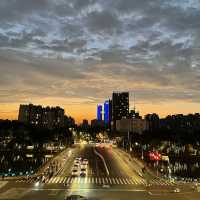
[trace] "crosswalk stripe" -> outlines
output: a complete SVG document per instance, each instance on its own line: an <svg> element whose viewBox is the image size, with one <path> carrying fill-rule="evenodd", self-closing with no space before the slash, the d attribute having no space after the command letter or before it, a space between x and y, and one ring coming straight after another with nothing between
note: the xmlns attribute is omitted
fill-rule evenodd
<svg viewBox="0 0 200 200"><path fill-rule="evenodd" d="M140 183L142 184L146 184L145 180L144 179L140 179Z"/></svg>
<svg viewBox="0 0 200 200"><path fill-rule="evenodd" d="M122 178L119 178L119 182L122 184L124 184L121 179Z"/></svg>
<svg viewBox="0 0 200 200"><path fill-rule="evenodd" d="M108 180L106 176L105 181L106 179L106 183L108 183Z"/></svg>
<svg viewBox="0 0 200 200"><path fill-rule="evenodd" d="M78 178L78 183L82 184L84 180L83 178Z"/></svg>
<svg viewBox="0 0 200 200"><path fill-rule="evenodd" d="M70 177L67 177L67 179L66 183L69 184L70 182Z"/></svg>
<svg viewBox="0 0 200 200"><path fill-rule="evenodd" d="M63 181L65 177L61 177L60 182L58 183L63 183Z"/></svg>
<svg viewBox="0 0 200 200"><path fill-rule="evenodd" d="M122 181L126 184L128 183L126 181L123 177Z"/></svg>
<svg viewBox="0 0 200 200"><path fill-rule="evenodd" d="M48 180L48 184L50 184L53 178L52 177Z"/></svg>
<svg viewBox="0 0 200 200"><path fill-rule="evenodd" d="M64 184L66 182L67 178L68 177L64 177L63 182Z"/></svg>
<svg viewBox="0 0 200 200"><path fill-rule="evenodd" d="M130 184L131 184L129 179L127 177L126 179L127 183Z"/></svg>
<svg viewBox="0 0 200 200"><path fill-rule="evenodd" d="M121 185L119 184L133 185L137 185L141 184L145 185L147 183L145 179L143 178L131 177L133 178L123 177L88 177L88 176L83 178L81 177L57 176L55 177L51 177L50 179L46 179L45 182L45 184L49 184L53 183L60 184L65 183L69 184L70 183L85 184L90 183L102 185L105 184L117 185L115 184ZM150 184L155 185L169 185L174 185L174 183L172 183L167 180L163 179L157 179L159 178L150 180ZM38 181L36 180L35 180L32 178L28 180L27 179L19 180L21 179L14 181L17 183L23 183L21 182L28 183L33 183Z"/></svg>
<svg viewBox="0 0 200 200"><path fill-rule="evenodd" d="M70 181L71 185L73 182L73 178L71 178Z"/></svg>
<svg viewBox="0 0 200 200"><path fill-rule="evenodd" d="M130 178L129 180L131 184L135 184L133 180Z"/></svg>
<svg viewBox="0 0 200 200"><path fill-rule="evenodd" d="M136 184L138 183L134 180L136 179L132 179L133 183Z"/></svg>
<svg viewBox="0 0 200 200"><path fill-rule="evenodd" d="M56 177L55 183L58 183L60 178L61 177Z"/></svg>
<svg viewBox="0 0 200 200"><path fill-rule="evenodd" d="M109 176L109 181L111 185L112 183L111 178Z"/></svg>
<svg viewBox="0 0 200 200"><path fill-rule="evenodd" d="M141 179L137 178L136 177L135 181L137 185L140 184L141 184Z"/></svg>
<svg viewBox="0 0 200 200"><path fill-rule="evenodd" d="M102 178L103 184L105 184L105 182L104 178Z"/></svg>
<svg viewBox="0 0 200 200"><path fill-rule="evenodd" d="M51 183L54 183L55 177L53 177L51 181Z"/></svg>
<svg viewBox="0 0 200 200"><path fill-rule="evenodd" d="M101 178L99 176L98 181L98 183L101 184Z"/></svg>
<svg viewBox="0 0 200 200"><path fill-rule="evenodd" d="M115 178L115 179L117 183L118 185L119 183L119 182L117 178Z"/></svg>
<svg viewBox="0 0 200 200"><path fill-rule="evenodd" d="M84 181L86 182L84 183L87 183L88 177L85 177Z"/></svg>
<svg viewBox="0 0 200 200"><path fill-rule="evenodd" d="M52 183L56 183L55 182L57 178L56 176L52 181Z"/></svg>

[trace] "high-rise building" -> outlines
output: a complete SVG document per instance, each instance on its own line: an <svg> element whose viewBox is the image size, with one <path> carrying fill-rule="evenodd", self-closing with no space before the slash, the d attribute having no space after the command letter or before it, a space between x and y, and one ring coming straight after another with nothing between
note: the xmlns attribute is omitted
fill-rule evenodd
<svg viewBox="0 0 200 200"><path fill-rule="evenodd" d="M103 105L99 104L97 106L97 119L98 121L102 121L103 119L102 120L102 115L103 109L102 111L102 106Z"/></svg>
<svg viewBox="0 0 200 200"><path fill-rule="evenodd" d="M124 118L128 118L129 116L129 92L113 92L112 97L112 120L113 130L116 130L116 120L120 120Z"/></svg>
<svg viewBox="0 0 200 200"><path fill-rule="evenodd" d="M82 124L82 126L88 126L89 124L87 119L83 119Z"/></svg>
<svg viewBox="0 0 200 200"><path fill-rule="evenodd" d="M63 127L64 125L64 109L63 109L59 107L46 107L38 106L31 104L27 105L20 105L19 112L18 120L21 122L35 125L39 127L43 127L48 128Z"/></svg>
<svg viewBox="0 0 200 200"><path fill-rule="evenodd" d="M105 124L109 124L110 120L110 115L109 110L110 112L110 107L109 100L106 100L104 103L104 122Z"/></svg>

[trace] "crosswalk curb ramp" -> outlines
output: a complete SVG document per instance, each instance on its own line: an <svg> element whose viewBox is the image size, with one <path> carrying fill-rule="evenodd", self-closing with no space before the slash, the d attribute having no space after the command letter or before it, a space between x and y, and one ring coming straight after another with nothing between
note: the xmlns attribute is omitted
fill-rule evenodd
<svg viewBox="0 0 200 200"><path fill-rule="evenodd" d="M69 177L55 176L57 177L53 177L46 181L44 184L64 184L66 185L74 183L79 184L87 184L106 185L147 185L147 182L143 179L128 178L120 177L83 177L85 178L79 177L73 177L67 176ZM170 182L166 180L157 179L159 180L151 180L149 183L149 184L154 185L167 185L171 186L175 184ZM29 179L31 180L18 180L15 182L20 183L33 183L37 182L33 179Z"/></svg>

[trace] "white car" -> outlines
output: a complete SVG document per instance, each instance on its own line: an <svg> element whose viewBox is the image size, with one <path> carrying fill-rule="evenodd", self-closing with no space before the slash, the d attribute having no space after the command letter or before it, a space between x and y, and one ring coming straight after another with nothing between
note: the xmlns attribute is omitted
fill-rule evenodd
<svg viewBox="0 0 200 200"><path fill-rule="evenodd" d="M87 174L87 170L85 169L81 169L80 171L80 175L81 177L85 177Z"/></svg>
<svg viewBox="0 0 200 200"><path fill-rule="evenodd" d="M85 164L81 164L81 169L87 169L87 165Z"/></svg>
<svg viewBox="0 0 200 200"><path fill-rule="evenodd" d="M79 174L78 170L77 169L73 169L71 175L74 176L78 176Z"/></svg>
<svg viewBox="0 0 200 200"><path fill-rule="evenodd" d="M179 193L180 191L180 189L179 188L175 188L174 191L175 193Z"/></svg>
<svg viewBox="0 0 200 200"><path fill-rule="evenodd" d="M84 159L82 163L83 164L88 165L88 160L86 159Z"/></svg>

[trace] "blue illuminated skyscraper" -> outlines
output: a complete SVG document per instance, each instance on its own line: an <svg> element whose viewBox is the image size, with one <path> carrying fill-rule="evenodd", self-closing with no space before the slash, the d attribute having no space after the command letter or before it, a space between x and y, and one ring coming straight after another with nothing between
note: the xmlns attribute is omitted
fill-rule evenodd
<svg viewBox="0 0 200 200"><path fill-rule="evenodd" d="M109 109L110 105L108 104L110 104L108 100L107 99L104 103L104 120L105 124L109 124L110 120L110 113L109 115L110 107Z"/></svg>
<svg viewBox="0 0 200 200"><path fill-rule="evenodd" d="M102 105L98 104L100 105L97 105L97 119L98 121L102 121Z"/></svg>

